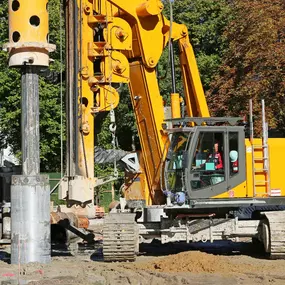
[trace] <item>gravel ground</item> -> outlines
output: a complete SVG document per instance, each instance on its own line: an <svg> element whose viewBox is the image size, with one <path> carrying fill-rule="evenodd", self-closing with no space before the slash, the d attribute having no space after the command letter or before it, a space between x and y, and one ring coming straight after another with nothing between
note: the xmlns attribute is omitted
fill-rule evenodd
<svg viewBox="0 0 285 285"><path fill-rule="evenodd" d="M214 244L176 244L160 245L158 241L151 244L142 245L140 249L142 253L134 263L103 263L100 244L94 249L87 249L79 251L54 251L51 264L44 265L35 263L21 266L9 264L9 248L1 248L0 253L0 284L6 285L19 284L66 285L73 284L96 285L130 284L139 285L172 284L177 285L192 284L228 284L268 284L281 285L285 284L285 260L266 260L258 250L253 250L249 243L232 244L227 242Z"/></svg>

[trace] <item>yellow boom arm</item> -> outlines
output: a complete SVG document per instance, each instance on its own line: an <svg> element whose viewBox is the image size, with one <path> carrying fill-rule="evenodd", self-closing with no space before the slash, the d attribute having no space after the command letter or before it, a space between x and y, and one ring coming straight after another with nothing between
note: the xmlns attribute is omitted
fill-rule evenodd
<svg viewBox="0 0 285 285"><path fill-rule="evenodd" d="M155 69L164 49L170 39L170 22L162 15L163 3L158 0L92 0L78 0L79 16L79 29L78 47L80 58L79 80L80 92L79 110L81 110L80 119L82 143L78 149L83 177L86 176L86 168L93 168L93 157L88 155L93 153L94 142L92 116L99 112L113 110L119 102L119 96L116 90L112 87L112 83L129 83L131 98L135 114L142 150L142 154L146 183L145 199L148 204L160 204L164 198L160 186L161 168L168 146L168 139L163 129L164 115L164 104L160 93ZM208 117L209 113L192 47L190 43L186 26L172 23L171 40L178 41L180 50L180 57L184 86L184 97L188 116L203 116ZM93 171L89 170L89 177L93 175ZM85 97L85 104L81 99ZM173 114L180 114L176 110ZM83 163L85 158L88 163Z"/></svg>

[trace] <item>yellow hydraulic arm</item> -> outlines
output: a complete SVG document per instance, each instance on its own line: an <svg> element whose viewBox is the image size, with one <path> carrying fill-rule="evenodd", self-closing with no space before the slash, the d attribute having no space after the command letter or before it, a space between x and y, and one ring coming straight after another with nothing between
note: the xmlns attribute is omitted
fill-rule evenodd
<svg viewBox="0 0 285 285"><path fill-rule="evenodd" d="M196 60L192 46L190 43L188 33L184 25L184 30L182 30L183 37L180 37L178 40L180 52L180 61L181 69L183 77L185 102L186 100L187 115L190 117L210 117L210 115L203 88L201 82Z"/></svg>
<svg viewBox="0 0 285 285"><path fill-rule="evenodd" d="M93 174L93 157L94 141L92 116L103 111L113 111L119 102L119 95L113 84L118 83L129 83L131 98L135 114L142 151L142 155L146 182L144 194L147 204L161 204L164 198L160 182L162 164L168 147L168 138L163 129L163 125L165 118L163 100L160 93L155 69L161 56L171 37L171 41L179 41L181 68L184 84L184 97L188 116L201 116L208 117L209 113L192 47L190 43L186 26L172 23L162 15L163 5L162 1L156 0L77 0L78 8L78 41L77 46L79 57L78 81L79 85L79 115L78 129L80 133L78 145L78 153L81 175L86 176L90 179ZM178 94L173 94L173 115L180 116Z"/></svg>

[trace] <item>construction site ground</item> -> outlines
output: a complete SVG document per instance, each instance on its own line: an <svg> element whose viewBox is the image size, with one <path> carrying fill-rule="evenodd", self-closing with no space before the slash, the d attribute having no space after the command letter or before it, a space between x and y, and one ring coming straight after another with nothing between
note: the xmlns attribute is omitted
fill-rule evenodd
<svg viewBox="0 0 285 285"><path fill-rule="evenodd" d="M45 265L41 264L13 265L9 264L9 247L3 247L0 252L1 261L0 268L0 284L26 284L57 285L82 284L87 285L128 284L141 285L172 284L176 285L193 284L228 284L268 284L281 285L285 284L285 260L267 260L257 249L253 250L250 243L237 243L223 242L212 244L186 244L182 243L161 245L157 240L149 244L143 244L140 249L142 253L134 263L125 262L121 263L103 263L102 258L102 245L99 241L93 249L84 249L72 251L68 249L53 250L52 262Z"/></svg>

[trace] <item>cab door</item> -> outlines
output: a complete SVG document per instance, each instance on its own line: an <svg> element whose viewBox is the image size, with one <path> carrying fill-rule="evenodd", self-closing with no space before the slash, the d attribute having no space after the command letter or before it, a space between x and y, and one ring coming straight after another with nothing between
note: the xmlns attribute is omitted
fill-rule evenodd
<svg viewBox="0 0 285 285"><path fill-rule="evenodd" d="M231 189L240 183L245 180L245 170L244 159L239 159L244 157L244 132L242 127L228 127L224 126L220 127L205 127L196 127L191 143L188 150L188 167L185 171L185 181L188 192L189 198L210 198L225 192ZM230 159L230 151L232 158L238 156L240 163L234 171L233 170L233 165Z"/></svg>

